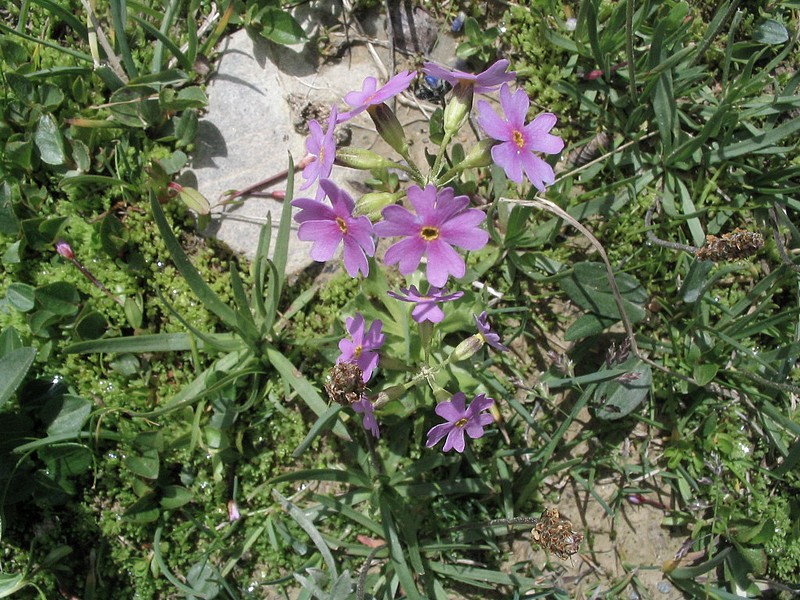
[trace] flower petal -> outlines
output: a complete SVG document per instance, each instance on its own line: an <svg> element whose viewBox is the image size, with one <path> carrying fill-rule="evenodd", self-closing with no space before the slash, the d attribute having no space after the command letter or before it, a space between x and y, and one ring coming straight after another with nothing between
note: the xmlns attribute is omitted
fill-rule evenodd
<svg viewBox="0 0 800 600"><path fill-rule="evenodd" d="M389 265L397 263L401 273L405 275L409 274L416 270L425 251L427 246L419 237L413 237L404 239L394 244L388 248L384 256L384 262Z"/></svg>
<svg viewBox="0 0 800 600"><path fill-rule="evenodd" d="M448 244L440 240L437 240L428 244L427 253L428 257L426 273L428 281L432 285L440 287L446 285L449 274L451 274L457 279L463 277L466 270L466 266L462 257Z"/></svg>
<svg viewBox="0 0 800 600"><path fill-rule="evenodd" d="M511 138L511 129L508 123L497 114L485 100L479 100L477 104L477 109L478 113L477 122L490 138L501 141L509 141Z"/></svg>
<svg viewBox="0 0 800 600"><path fill-rule="evenodd" d="M443 423L433 427L428 431L427 436L426 447L430 448L434 446L449 433L453 426L449 423Z"/></svg>
<svg viewBox="0 0 800 600"><path fill-rule="evenodd" d="M491 154L496 164L503 168L508 178L516 183L522 183L522 165L517 146L511 142L505 142L492 147Z"/></svg>
<svg viewBox="0 0 800 600"><path fill-rule="evenodd" d="M454 449L459 453L463 453L465 446L464 428L458 427L454 427L448 434L443 449L444 452L448 452L449 450Z"/></svg>

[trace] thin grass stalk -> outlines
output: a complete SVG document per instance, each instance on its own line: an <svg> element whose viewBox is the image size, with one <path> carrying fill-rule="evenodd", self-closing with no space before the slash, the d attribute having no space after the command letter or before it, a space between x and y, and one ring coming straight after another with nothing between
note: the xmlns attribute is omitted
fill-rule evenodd
<svg viewBox="0 0 800 600"><path fill-rule="evenodd" d="M549 200L538 198L530 200L500 198L500 202L506 202L523 206L531 206L545 210L565 220L587 238L592 245L598 252L605 266L610 287L622 321L632 351L637 357L641 357L630 320L624 307L621 294L617 285L613 270L607 255L602 245L592 233L578 221L561 208Z"/></svg>
<svg viewBox="0 0 800 600"><path fill-rule="evenodd" d="M626 54L628 65L627 65L629 77L629 92L634 106L637 106L637 95L635 71L634 48L633 38L634 34L633 28L634 0L627 0L626 5Z"/></svg>

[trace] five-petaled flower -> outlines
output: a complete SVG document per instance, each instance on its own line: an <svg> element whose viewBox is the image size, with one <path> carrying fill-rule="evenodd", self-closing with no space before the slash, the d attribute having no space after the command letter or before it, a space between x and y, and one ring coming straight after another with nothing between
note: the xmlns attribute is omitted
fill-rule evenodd
<svg viewBox="0 0 800 600"><path fill-rule="evenodd" d="M373 77L367 77L363 82L361 91L354 91L347 94L344 99L352 108L348 111L338 115L338 123L344 122L366 110L370 106L380 104L404 91L410 84L416 75L415 71L403 71L390 78L382 88L377 88L377 80Z"/></svg>
<svg viewBox="0 0 800 600"><path fill-rule="evenodd" d="M555 175L551 166L533 152L557 154L564 148L564 141L549 132L556 123L557 119L552 113L541 113L529 124L525 124L530 102L526 93L522 90L518 90L512 95L507 84L503 84L500 90L500 103L505 115L505 119L500 117L487 102L482 100L478 102L478 122L490 138L497 140L498 144L492 147L491 154L496 164L502 167L509 179L517 183L521 183L523 170L537 191L543 192L547 186L555 181Z"/></svg>
<svg viewBox="0 0 800 600"><path fill-rule="evenodd" d="M310 156L314 157L313 161L305 167L302 173L305 180L300 190L308 189L316 181L330 177L336 153L336 146L334 132L337 121L337 108L333 105L328 122L327 131L323 133L321 126L315 119L308 122L309 136L306 140L306 149ZM314 198L319 201L323 199L325 193L320 185Z"/></svg>
<svg viewBox="0 0 800 600"><path fill-rule="evenodd" d="M365 333L365 320L362 314L356 313L354 317L347 318L346 327L351 339L345 337L338 343L341 353L336 362L338 363L349 362L354 363L360 367L363 373L363 378L365 382L369 380L378 363L379 357L376 351L384 344L385 336L381 333L382 325L382 320L374 320Z"/></svg>
<svg viewBox="0 0 800 600"><path fill-rule="evenodd" d="M473 86L474 93L484 93L495 91L501 84L514 81L516 72L505 72L509 65L509 60L503 59L496 62L478 75L457 70L451 70L431 62L424 63L422 72L447 82L454 86L462 82Z"/></svg>
<svg viewBox="0 0 800 600"><path fill-rule="evenodd" d="M331 201L331 208L324 203L310 198L301 198L293 201L291 205L302 209L294 218L299 224L298 235L299 240L315 242L311 250L311 258L321 263L331 259L341 242L344 247L343 257L345 267L350 277L356 277L359 271L366 277L369 272L368 256L373 256L375 251L372 225L367 216L353 217L354 202L348 194L336 186L331 180L322 179L319 184Z"/></svg>
<svg viewBox="0 0 800 600"><path fill-rule="evenodd" d="M447 421L433 427L428 431L426 446L430 449L446 436L447 438L443 447L444 452L454 449L461 454L465 448L465 432L472 440L483 436L485 426L489 425L494 421L492 415L482 411L489 410L494 401L483 394L476 396L468 408L465 406L466 398L464 392L459 392L452 396L451 400L438 403L435 409L435 413Z"/></svg>
<svg viewBox="0 0 800 600"><path fill-rule="evenodd" d="M363 414L362 424L365 429L371 432L375 438L380 438L380 433L379 426L376 418L374 414L374 407L371 401L368 398L364 397L362 399L354 403L352 407L355 412Z"/></svg>
<svg viewBox="0 0 800 600"><path fill-rule="evenodd" d="M478 335L482 338L485 343L500 351L507 351L510 349L501 343L499 335L492 330L488 322L488 316L486 311L484 311L478 316L473 315L475 320L478 331Z"/></svg>
<svg viewBox="0 0 800 600"><path fill-rule="evenodd" d="M413 285L408 288L401 288L399 294L390 290L387 294L398 300L415 303L411 315L415 322L420 323L427 321L434 323L440 323L444 318L444 313L437 303L456 300L465 294L461 291L448 294L447 290L442 288L432 286L428 289L427 293L423 294Z"/></svg>
<svg viewBox="0 0 800 600"><path fill-rule="evenodd" d="M381 237L402 236L406 238L395 243L387 250L384 258L385 264L399 263L399 271L405 275L412 273L418 266L423 255L427 253L427 279L433 287L444 287L450 274L457 278L465 276L466 268L464 259L453 249L453 245L468 250L479 250L488 242L488 233L479 227L486 215L480 210L467 208L470 199L466 196L454 196L453 188L446 188L438 192L434 186L429 184L424 190L412 185L408 191L408 197L417 214L413 214L402 206L394 205L383 208L382 215L385 220L375 224L375 233Z"/></svg>

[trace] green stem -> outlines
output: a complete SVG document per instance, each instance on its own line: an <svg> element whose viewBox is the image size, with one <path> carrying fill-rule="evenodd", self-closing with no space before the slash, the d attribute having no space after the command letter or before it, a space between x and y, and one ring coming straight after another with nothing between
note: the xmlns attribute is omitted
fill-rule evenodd
<svg viewBox="0 0 800 600"><path fill-rule="evenodd" d="M432 178L435 178L441 167L441 164L447 147L452 138L452 133L445 131L442 141L433 166L431 170L427 181L431 182Z"/></svg>

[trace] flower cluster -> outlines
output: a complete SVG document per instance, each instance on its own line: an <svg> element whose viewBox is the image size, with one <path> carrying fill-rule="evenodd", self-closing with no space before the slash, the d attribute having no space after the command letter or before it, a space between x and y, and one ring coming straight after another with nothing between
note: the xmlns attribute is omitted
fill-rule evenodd
<svg viewBox="0 0 800 600"><path fill-rule="evenodd" d="M385 266L397 265L399 272L416 283L387 293L390 298L413 305L409 315L419 326L423 346L430 341L435 326L446 319L441 305L461 299L465 292L448 289L449 279L462 280L468 275L464 252L481 251L489 242L485 211L470 206L470 197L458 194L454 182L465 169L485 167L493 162L502 168L509 179L520 184L525 176L540 193L556 180L551 166L539 155L560 153L564 142L551 132L557 117L546 112L527 122L530 103L524 90L510 90L515 77L505 59L476 74L453 70L428 62L421 69L427 77L445 81L453 87L443 114L444 138L426 176L410 157L404 129L387 102L407 89L417 74L411 71L400 72L381 86L373 76L365 79L360 89L345 95L346 111L333 106L325 130L316 120L309 123L310 134L306 144L309 163L303 170L303 190L319 183L314 197L294 200L299 239L312 242L311 257L317 261L329 261L342 246L344 267L351 277L368 276L375 265L378 238L392 239L381 259ZM326 388L330 397L363 415L363 425L378 438L380 432L375 413L376 404L368 398L366 386L378 366L384 335L380 318L368 323L360 312L346 319L347 336L339 342L340 356ZM468 406L465 393L459 391L437 405L435 412L446 421L429 430L426 445L431 448L444 439L443 451L464 452L467 436L475 440L494 419L490 411L495 401L479 393ZM355 201L330 179L334 164L359 169L395 168L407 174L413 181L400 193L373 192ZM398 162L369 150L336 147L334 132L337 125L366 112L380 136L402 158ZM473 107L473 95L499 93L499 113L484 99L477 103L478 123L486 134L460 162L448 159L445 154L450 140L466 122ZM509 350L490 328L486 311L474 316L477 332L457 346L445 362L464 360L486 345L500 351ZM378 394L375 401L381 406L427 376L422 371L411 381Z"/></svg>

